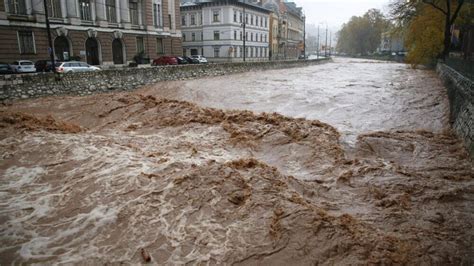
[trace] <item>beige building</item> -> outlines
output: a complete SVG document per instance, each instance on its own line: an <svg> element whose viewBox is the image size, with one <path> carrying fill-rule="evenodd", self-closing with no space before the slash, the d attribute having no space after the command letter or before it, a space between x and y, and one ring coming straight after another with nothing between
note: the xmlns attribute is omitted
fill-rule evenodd
<svg viewBox="0 0 474 266"><path fill-rule="evenodd" d="M182 55L179 0L46 0L50 20L54 51L55 57L59 60L75 59L85 61L93 65L112 64L125 64L131 61L138 54L142 54L146 57L154 58L164 54ZM48 41L45 20L45 13L43 0L0 0L0 35L3 39L0 43L0 61L10 62L21 59L36 60L49 58L48 51Z"/></svg>
<svg viewBox="0 0 474 266"><path fill-rule="evenodd" d="M290 2L279 0L263 0L263 6L268 9L272 10L270 34L271 38L270 49L271 59L277 60L280 59L295 59L304 53L304 17L302 12L302 8L296 6L295 2Z"/></svg>

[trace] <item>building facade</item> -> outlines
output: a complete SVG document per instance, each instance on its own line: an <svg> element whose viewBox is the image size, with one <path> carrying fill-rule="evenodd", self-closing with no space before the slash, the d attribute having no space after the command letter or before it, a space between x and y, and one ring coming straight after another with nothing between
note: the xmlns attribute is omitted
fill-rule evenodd
<svg viewBox="0 0 474 266"><path fill-rule="evenodd" d="M268 60L270 35L269 37L270 19L270 11L257 5L243 2L236 0L215 0L205 2L197 1L181 3L181 19L183 39L183 54L188 55L204 55L209 61L218 62L226 62L243 61L245 52L245 61L263 61ZM243 26L245 20L245 33Z"/></svg>
<svg viewBox="0 0 474 266"><path fill-rule="evenodd" d="M93 65L125 64L131 61L139 54L143 57L154 58L165 54L182 55L179 0L46 0L51 29L54 56L58 60L81 60ZM10 62L16 60L23 59L32 61L49 58L44 4L44 0L0 0L0 35L3 39L0 43L0 61Z"/></svg>
<svg viewBox="0 0 474 266"><path fill-rule="evenodd" d="M293 2L278 0L262 0L262 5L266 8L272 10L272 23L271 34L272 38L271 51L271 60L288 59L295 59L304 53L304 25L305 21L301 6L300 8Z"/></svg>

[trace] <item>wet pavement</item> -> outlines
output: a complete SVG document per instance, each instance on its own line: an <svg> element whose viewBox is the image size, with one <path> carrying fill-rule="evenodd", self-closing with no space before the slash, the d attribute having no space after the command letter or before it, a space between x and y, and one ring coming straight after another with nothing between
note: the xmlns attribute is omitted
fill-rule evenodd
<svg viewBox="0 0 474 266"><path fill-rule="evenodd" d="M362 60L336 59L334 63L301 68L266 71L192 80L160 83L135 91L78 97L64 96L19 101L0 107L0 241L0 264L25 263L139 264L149 259L155 264L266 265L402 264L471 265L474 260L472 241L474 234L474 194L473 165L462 143L449 129L446 91L433 71L413 70L401 64Z"/></svg>

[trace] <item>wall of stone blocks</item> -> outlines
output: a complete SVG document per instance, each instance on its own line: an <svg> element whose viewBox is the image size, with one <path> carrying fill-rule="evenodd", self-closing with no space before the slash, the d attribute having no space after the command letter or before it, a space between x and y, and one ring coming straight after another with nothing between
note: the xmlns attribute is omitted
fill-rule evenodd
<svg viewBox="0 0 474 266"><path fill-rule="evenodd" d="M437 71L447 88L450 105L450 121L455 132L463 139L472 159L474 156L474 82L448 66L442 63L438 63L437 67Z"/></svg>
<svg viewBox="0 0 474 266"><path fill-rule="evenodd" d="M235 73L272 69L278 69L296 67L302 67L322 63L330 60L319 59L315 60L251 62L188 65L172 66L144 67L130 67L115 69L111 69L94 72L73 73L61 74L58 80L58 76L52 73L43 73L12 75L0 75L0 102L4 102L17 99L24 99L54 95L63 95L67 94L76 95L86 95L101 92L107 92L117 90L131 90L143 85L156 83L161 81L191 79L200 77L217 76Z"/></svg>

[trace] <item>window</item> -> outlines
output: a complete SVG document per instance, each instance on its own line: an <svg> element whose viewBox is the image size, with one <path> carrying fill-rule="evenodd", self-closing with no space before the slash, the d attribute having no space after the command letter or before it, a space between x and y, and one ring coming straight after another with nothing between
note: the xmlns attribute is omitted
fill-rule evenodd
<svg viewBox="0 0 474 266"><path fill-rule="evenodd" d="M254 36L252 32L251 35L251 39L249 40L253 41L253 36Z"/></svg>
<svg viewBox="0 0 474 266"><path fill-rule="evenodd" d="M263 28L264 23L263 25L263 17L261 17L260 20L260 24Z"/></svg>
<svg viewBox="0 0 474 266"><path fill-rule="evenodd" d="M252 46L250 49L251 55L250 53L250 57L254 57L254 49Z"/></svg>
<svg viewBox="0 0 474 266"><path fill-rule="evenodd" d="M237 56L237 49L235 46L233 49L233 57L236 58Z"/></svg>
<svg viewBox="0 0 474 266"><path fill-rule="evenodd" d="M143 53L145 50L143 37L136 37L136 43L137 49L137 53Z"/></svg>
<svg viewBox="0 0 474 266"><path fill-rule="evenodd" d="M90 21L92 20L91 15L91 5L89 0L79 0L79 6L81 19L84 20Z"/></svg>
<svg viewBox="0 0 474 266"><path fill-rule="evenodd" d="M196 21L195 14L191 14L191 25L196 25Z"/></svg>
<svg viewBox="0 0 474 266"><path fill-rule="evenodd" d="M25 0L8 0L8 3L9 13L14 14L22 15L26 15L27 13Z"/></svg>
<svg viewBox="0 0 474 266"><path fill-rule="evenodd" d="M245 14L245 24L248 24L248 14Z"/></svg>
<svg viewBox="0 0 474 266"><path fill-rule="evenodd" d="M196 39L195 33L192 33L192 41L195 41Z"/></svg>
<svg viewBox="0 0 474 266"><path fill-rule="evenodd" d="M170 29L173 29L173 23L171 14L168 14L168 18L170 27Z"/></svg>
<svg viewBox="0 0 474 266"><path fill-rule="evenodd" d="M265 24L265 28L267 28L267 18L264 19Z"/></svg>
<svg viewBox="0 0 474 266"><path fill-rule="evenodd" d="M237 40L237 31L234 31L234 40Z"/></svg>
<svg viewBox="0 0 474 266"><path fill-rule="evenodd" d="M251 15L251 20L250 24L253 25L254 21L254 17L255 16Z"/></svg>
<svg viewBox="0 0 474 266"><path fill-rule="evenodd" d="M186 26L186 17L184 14L181 19L183 20L181 22L182 26Z"/></svg>
<svg viewBox="0 0 474 266"><path fill-rule="evenodd" d="M239 13L239 22L242 23L243 19L242 20L243 16L243 15L240 11Z"/></svg>
<svg viewBox="0 0 474 266"><path fill-rule="evenodd" d="M60 0L48 0L47 3L48 11L48 15L54 18L61 18L62 16Z"/></svg>
<svg viewBox="0 0 474 266"><path fill-rule="evenodd" d="M159 38L157 38L156 41L157 41L156 52L158 54L164 54L163 43L163 39Z"/></svg>
<svg viewBox="0 0 474 266"><path fill-rule="evenodd" d="M243 32L241 30L240 32L240 40L242 40L243 36Z"/></svg>
<svg viewBox="0 0 474 266"><path fill-rule="evenodd" d="M129 6L130 20L133 25L137 25L139 24L138 9L138 3L136 2L131 2L134 0L132 0L129 2Z"/></svg>
<svg viewBox="0 0 474 266"><path fill-rule="evenodd" d="M263 42L263 34L261 34L260 37L260 42Z"/></svg>
<svg viewBox="0 0 474 266"><path fill-rule="evenodd" d="M201 40L204 40L203 36L203 32L201 32Z"/></svg>
<svg viewBox="0 0 474 266"><path fill-rule="evenodd" d="M258 20L259 20L257 15L256 18L256 26L258 26Z"/></svg>
<svg viewBox="0 0 474 266"><path fill-rule="evenodd" d="M214 31L214 40L220 40L220 32L218 31Z"/></svg>
<svg viewBox="0 0 474 266"><path fill-rule="evenodd" d="M215 49L214 47L214 57L217 58L220 56L220 48L216 47Z"/></svg>
<svg viewBox="0 0 474 266"><path fill-rule="evenodd" d="M186 49L183 48L183 56L186 56Z"/></svg>
<svg viewBox="0 0 474 266"><path fill-rule="evenodd" d="M243 48L241 47L239 47L239 57L242 57L243 55Z"/></svg>
<svg viewBox="0 0 474 266"><path fill-rule="evenodd" d="M155 3L153 4L154 22L154 26L157 27L161 27L162 25L161 7L161 5L157 3Z"/></svg>
<svg viewBox="0 0 474 266"><path fill-rule="evenodd" d="M237 11L234 10L233 13L233 21L236 22L237 22Z"/></svg>
<svg viewBox="0 0 474 266"><path fill-rule="evenodd" d="M249 55L249 49L247 46L245 49L245 54L247 58Z"/></svg>
<svg viewBox="0 0 474 266"><path fill-rule="evenodd" d="M112 23L116 23L117 22L116 15L116 11L115 0L106 0L106 13L107 21Z"/></svg>
<svg viewBox="0 0 474 266"><path fill-rule="evenodd" d="M20 54L34 54L36 53L34 39L33 32L31 31L18 31L18 39Z"/></svg>
<svg viewBox="0 0 474 266"><path fill-rule="evenodd" d="M245 35L245 40L248 40L248 32L246 32Z"/></svg>
<svg viewBox="0 0 474 266"><path fill-rule="evenodd" d="M182 37L183 41L186 41L186 34L184 33L182 33Z"/></svg>
<svg viewBox="0 0 474 266"><path fill-rule="evenodd" d="M213 11L213 22L219 22L219 11Z"/></svg>

